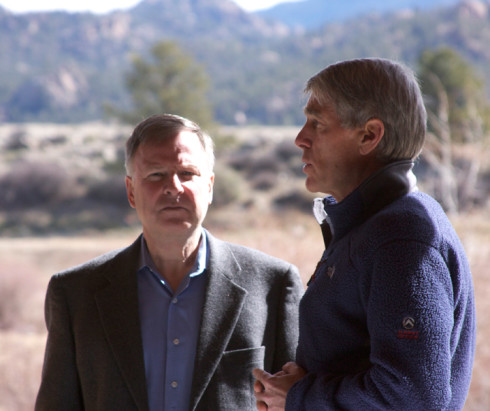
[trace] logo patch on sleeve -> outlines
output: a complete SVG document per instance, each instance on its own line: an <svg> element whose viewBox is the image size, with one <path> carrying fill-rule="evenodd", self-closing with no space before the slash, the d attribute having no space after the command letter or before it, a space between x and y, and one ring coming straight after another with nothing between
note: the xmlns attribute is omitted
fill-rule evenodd
<svg viewBox="0 0 490 411"><path fill-rule="evenodd" d="M398 330L397 333L397 338L400 339L417 340L419 337L419 331L414 330L416 323L415 319L412 317L408 316L403 319L402 324L403 329Z"/></svg>

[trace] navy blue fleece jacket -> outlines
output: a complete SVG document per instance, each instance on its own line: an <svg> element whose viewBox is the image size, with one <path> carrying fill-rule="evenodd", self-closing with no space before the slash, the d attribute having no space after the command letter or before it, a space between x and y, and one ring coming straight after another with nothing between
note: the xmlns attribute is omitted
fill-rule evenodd
<svg viewBox="0 0 490 411"><path fill-rule="evenodd" d="M329 226L333 233L316 271L300 304L300 335L296 362L309 373L289 390L286 405L286 411L355 410L458 410L463 408L470 383L475 343L475 308L471 274L464 250L451 224L438 203L429 196L417 191L410 160L391 164L372 176L339 204L329 196L324 200Z"/></svg>

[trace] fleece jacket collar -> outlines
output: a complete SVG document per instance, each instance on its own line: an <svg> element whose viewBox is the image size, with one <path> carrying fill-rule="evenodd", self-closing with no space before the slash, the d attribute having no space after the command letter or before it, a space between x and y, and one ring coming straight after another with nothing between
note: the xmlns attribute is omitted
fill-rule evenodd
<svg viewBox="0 0 490 411"><path fill-rule="evenodd" d="M330 195L322 199L324 214L324 219L321 225L326 249L333 242L337 241L352 229L363 222L386 206L404 195L417 190L416 178L412 171L415 162L409 160L404 160L391 163L374 173L369 177L355 190L339 203Z"/></svg>

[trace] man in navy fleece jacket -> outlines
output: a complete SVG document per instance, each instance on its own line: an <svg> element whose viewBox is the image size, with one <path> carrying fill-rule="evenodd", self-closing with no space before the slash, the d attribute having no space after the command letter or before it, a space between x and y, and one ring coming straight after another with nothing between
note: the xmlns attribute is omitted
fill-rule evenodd
<svg viewBox="0 0 490 411"><path fill-rule="evenodd" d="M273 375L258 369L254 370L257 405L259 410L315 411L326 410L462 410L467 395L471 377L475 343L475 318L474 295L470 269L462 246L450 222L437 202L417 189L412 167L424 144L426 129L426 113L418 85L412 72L400 64L385 59L359 59L333 64L310 79L306 87L309 98L305 108L306 122L295 141L302 150L307 190L329 194L314 205L315 215L322 226L326 248L300 305L300 334L296 362L285 364L282 371Z"/></svg>

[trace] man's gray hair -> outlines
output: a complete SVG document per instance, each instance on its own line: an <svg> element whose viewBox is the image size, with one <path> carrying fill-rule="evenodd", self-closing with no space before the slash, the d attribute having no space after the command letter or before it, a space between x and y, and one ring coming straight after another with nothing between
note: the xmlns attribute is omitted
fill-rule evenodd
<svg viewBox="0 0 490 411"><path fill-rule="evenodd" d="M186 118L177 115L169 114L160 114L151 116L139 123L135 128L132 134L126 143L125 166L127 175L131 176L131 163L134 156L140 145L146 141L153 140L160 140L174 137L182 131L189 131L195 134L199 139L204 150L208 157L209 169L212 173L214 166L215 159L214 152L214 143L210 136L201 129L198 124Z"/></svg>
<svg viewBox="0 0 490 411"><path fill-rule="evenodd" d="M413 71L401 64L387 59L368 58L345 61L330 65L308 80L305 91L323 107L333 107L338 116L342 126L346 128L353 128L362 126L370 119L377 118L384 123L385 133L377 148L378 159L384 162L390 162L401 159L415 159L420 153L425 142L427 115L421 92Z"/></svg>

